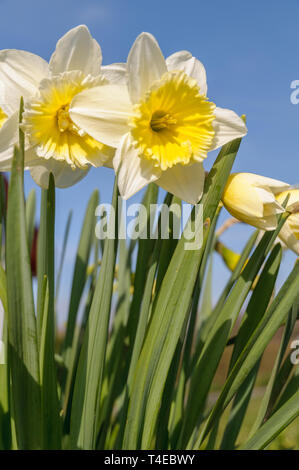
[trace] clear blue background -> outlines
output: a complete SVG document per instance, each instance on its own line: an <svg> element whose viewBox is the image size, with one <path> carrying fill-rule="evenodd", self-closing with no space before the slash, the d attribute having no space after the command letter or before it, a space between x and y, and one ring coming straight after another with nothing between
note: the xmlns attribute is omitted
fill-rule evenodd
<svg viewBox="0 0 299 470"><path fill-rule="evenodd" d="M209 98L219 106L229 108L247 116L248 134L243 142L234 167L234 171L246 171L268 176L294 184L299 182L298 167L299 141L299 107L290 103L290 82L299 78L299 30L298 26L299 10L299 0L277 0L252 0L247 2L236 0L152 0L148 1L134 0L54 0L50 1L28 0L0 0L0 48L13 48L29 50L49 60L58 39L71 28L84 22L102 47L104 64L126 60L130 48L137 35L144 30L156 35L165 56L182 49L189 50L204 63L207 71ZM91 171L85 179L74 187L64 190L57 190L57 252L61 251L62 235L68 211L74 208L74 214L63 279L64 287L61 291L60 307L63 320L68 298L62 294L69 291L74 259L80 228L88 198L93 188L99 188L102 201L109 202L114 178L112 170L99 169ZM246 226L239 226L226 233L223 239L232 247L240 249L249 230ZM227 274L227 270L218 258L215 264L215 297ZM282 271L281 280L295 260L295 255L288 253ZM26 193L34 186L39 191L28 174L25 179ZM216 156L212 152L206 162L206 169L210 167ZM132 201L139 201L142 194L138 194ZM223 213L222 220L228 215Z"/></svg>

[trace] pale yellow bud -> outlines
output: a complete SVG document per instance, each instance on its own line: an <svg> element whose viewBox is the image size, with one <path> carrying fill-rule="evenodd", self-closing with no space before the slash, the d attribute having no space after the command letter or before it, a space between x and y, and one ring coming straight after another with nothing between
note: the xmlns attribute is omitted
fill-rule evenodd
<svg viewBox="0 0 299 470"><path fill-rule="evenodd" d="M239 220L260 229L267 230L274 230L277 226L277 215L285 211L282 205L276 200L275 195L289 188L289 184L269 178L249 173L236 173L230 175L222 196L222 201L229 213Z"/></svg>
<svg viewBox="0 0 299 470"><path fill-rule="evenodd" d="M299 215L298 211L299 195L299 189L290 189L290 190L282 192L276 196L277 200L281 205L289 194L289 198L287 204L287 210L292 212L285 223L280 232L279 237L288 248L292 250L299 256Z"/></svg>

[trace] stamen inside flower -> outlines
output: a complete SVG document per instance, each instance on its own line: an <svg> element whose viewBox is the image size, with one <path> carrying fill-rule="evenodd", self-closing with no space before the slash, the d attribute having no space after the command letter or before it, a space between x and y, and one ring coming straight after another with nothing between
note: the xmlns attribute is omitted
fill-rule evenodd
<svg viewBox="0 0 299 470"><path fill-rule="evenodd" d="M2 127L7 118L7 116L4 112L0 106L0 128Z"/></svg>
<svg viewBox="0 0 299 470"><path fill-rule="evenodd" d="M205 95L201 94L199 87L196 81L188 76L183 71L177 72L166 72L161 79L154 84L145 97L135 108L135 116L131 121L131 133L133 137L135 147L139 149L140 157L152 160L155 166L159 166L163 171L179 163L185 165L203 160L211 146L215 134L213 126L215 104L208 101Z"/></svg>
<svg viewBox="0 0 299 470"><path fill-rule="evenodd" d="M75 71L73 72L66 72L51 79L46 79L42 81L40 89L40 96L26 105L22 126L28 137L31 143L35 146L37 155L46 158L54 158L58 160L65 161L73 167L86 168L86 164L93 164L93 162L104 163L111 154L111 149L103 144L95 140L79 128L72 120L69 113L70 104L75 95L87 88L104 83L104 79L86 76L81 72Z"/></svg>
<svg viewBox="0 0 299 470"><path fill-rule="evenodd" d="M69 113L69 105L68 105L60 108L57 113L57 117L58 125L60 132L65 132L66 130L70 130L73 126L73 124L70 118Z"/></svg>
<svg viewBox="0 0 299 470"><path fill-rule="evenodd" d="M154 132L159 132L164 129L170 129L172 125L176 124L177 120L170 114L164 111L162 111L158 110L153 113L150 124L151 128Z"/></svg>

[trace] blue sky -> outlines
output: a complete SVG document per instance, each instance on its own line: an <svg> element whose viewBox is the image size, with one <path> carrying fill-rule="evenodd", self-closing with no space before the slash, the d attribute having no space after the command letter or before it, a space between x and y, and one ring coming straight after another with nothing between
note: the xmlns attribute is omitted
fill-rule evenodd
<svg viewBox="0 0 299 470"><path fill-rule="evenodd" d="M165 56L182 49L189 50L204 63L207 71L209 98L219 106L234 109L238 114L247 114L248 134L243 142L234 167L234 171L248 171L283 180L292 184L299 183L298 165L299 147L299 107L290 103L290 83L299 78L298 30L299 0L282 1L278 0L241 2L237 0L189 0L184 2L173 0L154 0L148 1L130 0L53 0L48 2L36 0L0 0L0 49L11 48L30 50L48 60L58 39L71 28L84 22L102 47L104 64L126 60L130 48L137 35L144 30L156 35ZM69 209L74 209L74 214L69 247L66 258L67 262L64 284L69 285L73 265L73 257L79 235L79 229L87 201L93 188L99 188L102 201L109 202L113 183L113 171L105 169L91 171L87 177L73 188L57 191L57 246L59 251L63 229ZM247 227L239 227L232 230L222 238L231 246L241 247L248 232ZM222 285L226 270L218 259L215 265L217 285ZM282 272L282 278L294 262L295 256L288 253ZM34 187L39 191L28 174L25 179L26 192ZM215 153L211 153L206 163L207 170L215 158ZM139 202L141 193L132 199Z"/></svg>

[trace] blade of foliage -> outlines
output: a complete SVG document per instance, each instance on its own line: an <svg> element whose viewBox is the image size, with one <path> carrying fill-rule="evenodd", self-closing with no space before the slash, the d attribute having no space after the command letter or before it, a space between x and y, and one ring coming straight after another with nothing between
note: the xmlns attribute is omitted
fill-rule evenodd
<svg viewBox="0 0 299 470"><path fill-rule="evenodd" d="M72 218L72 211L70 211L68 215L64 233L62 248L61 254L58 271L56 281L55 302L56 304L59 296L60 285L62 272L65 258L65 256L67 245L69 234L70 227Z"/></svg>
<svg viewBox="0 0 299 470"><path fill-rule="evenodd" d="M2 325L2 340L4 349L2 352L4 356L4 363L0 362L0 450L6 450L10 449L11 445L11 431L10 420L11 418L10 413L9 394L10 388L10 384L9 369L7 361L7 328L5 318Z"/></svg>
<svg viewBox="0 0 299 470"><path fill-rule="evenodd" d="M130 311L128 325L128 331L130 348L131 352L133 347L138 323L139 313L142 301L144 289L144 285L146 278L148 268L148 264L153 248L155 240L154 240L147 236L143 239L141 236L138 240L138 250L134 282L134 291ZM153 183L148 186L148 187L142 202L142 204L145 208L148 216L145 227L141 228L148 233L151 231L150 221L150 205L157 203L158 191L158 187Z"/></svg>
<svg viewBox="0 0 299 470"><path fill-rule="evenodd" d="M27 239L23 185L24 155L24 139L21 132L20 140L21 150L15 147L12 166L8 198L6 237L6 260L8 303L8 357L11 373L11 389L13 413L18 446L21 449L36 449L41 447L41 408L39 363L37 343L36 323L33 298L30 262Z"/></svg>
<svg viewBox="0 0 299 470"><path fill-rule="evenodd" d="M121 399L121 403L120 424L116 443L117 447L121 447L127 415L129 396L133 374L139 357L144 338L149 317L155 278L161 247L163 241L160 236L160 232L161 212L157 224L158 239L156 240L151 236L149 240L138 239L138 253L135 278L139 276L144 278L143 291L141 291L141 286L140 282L134 282L134 293L130 310L126 333L131 339L130 346L125 359L126 364L123 372L125 387L122 392ZM151 205L157 203L158 191L153 185L148 188L143 200L147 213L146 229L148 234L153 234L156 228L152 223L156 214L152 209ZM163 203L169 206L173 198L171 194L167 193ZM128 252L128 257L132 256L132 245L131 243ZM135 286L137 286L138 291L135 296ZM133 343L132 341L133 333L135 330ZM136 314L138 309L138 317Z"/></svg>
<svg viewBox="0 0 299 470"><path fill-rule="evenodd" d="M241 385L238 390L236 394L225 430L223 436L220 447L223 450L233 450L239 434L249 403L251 398L260 364L260 360L258 362Z"/></svg>
<svg viewBox="0 0 299 470"><path fill-rule="evenodd" d="M170 213L168 228L168 238L162 239L160 257L158 266L158 270L156 282L156 290L159 290L169 264L177 244L177 239L173 238L175 225L176 222L175 219L177 217L176 213L176 209L181 210L181 200L174 196L171 199L171 205L173 209ZM161 229L158 237L164 237L165 235L161 233ZM163 202L166 204L166 201ZM177 221L180 223L180 220Z"/></svg>
<svg viewBox="0 0 299 470"><path fill-rule="evenodd" d="M193 348L195 348L197 338L197 334L200 327L208 318L210 316L211 310L209 312L209 303L211 302L212 284L212 254L214 249L215 237L215 231L221 208L221 204L219 204L215 216L212 221L209 231L206 245L197 278L192 299L191 311L186 341L186 345L184 355L184 366L186 370L186 380L192 370L192 358L194 353ZM204 288L203 297L200 312L200 316L198 316L199 301L203 286ZM206 281L206 285L204 286L206 272L207 266L209 266L209 270Z"/></svg>
<svg viewBox="0 0 299 470"><path fill-rule="evenodd" d="M0 257L2 257L2 246L3 228L3 226L5 231L6 221L7 202L7 198L5 184L4 177L0 172L0 248L1 246L0 253Z"/></svg>
<svg viewBox="0 0 299 470"><path fill-rule="evenodd" d="M186 410L186 415L189 419L185 419L181 434L181 446L185 446L190 438L195 427L198 423L202 414L207 396L209 390L218 365L225 347L243 304L260 269L274 241L281 226L285 219L283 219L275 232L269 232L265 233L261 241L252 255L232 289L203 344L200 354L195 365L191 381L189 395Z"/></svg>
<svg viewBox="0 0 299 470"><path fill-rule="evenodd" d="M27 232L28 244L29 250L31 250L33 239L35 227L35 222L36 200L36 193L34 189L32 189L29 194L26 201L26 222Z"/></svg>
<svg viewBox="0 0 299 470"><path fill-rule="evenodd" d="M270 402L273 391L278 373L289 341L294 328L297 317L297 309L291 308L286 325L282 338L280 346L271 375L269 380L264 394L262 400L257 416L251 431L250 436L253 435L262 424L269 416L271 413L271 409Z"/></svg>
<svg viewBox="0 0 299 470"><path fill-rule="evenodd" d="M296 393L273 414L273 416L256 432L242 447L243 450L259 450L263 449L278 435L295 419L299 416L299 390L297 389Z"/></svg>
<svg viewBox="0 0 299 470"><path fill-rule="evenodd" d="M154 284L157 269L161 262L163 267L168 264L171 258L172 248L174 244L172 239L170 244L170 246L167 250L162 248L167 244L162 242L168 241L170 240L163 240L159 234L150 257L147 269L147 275L145 281L143 296L135 339L133 349L132 358L131 358L127 384L130 389L131 382L143 343L149 318L149 313L153 294ZM164 204L169 207L173 202L175 198L169 193L165 196ZM173 224L170 220L169 233L171 240ZM160 235L161 214L160 215L158 225L158 232ZM157 277L156 285L156 289L158 289L158 279Z"/></svg>
<svg viewBox="0 0 299 470"><path fill-rule="evenodd" d="M59 414L59 410L56 369L54 357L55 327L54 301L55 295L54 276L55 278L54 259L55 217L55 189L54 178L51 173L50 175L48 188L45 193L47 203L41 207L47 212L42 214L42 218L45 222L45 226L46 236L44 240L46 244L43 247L46 253L45 260L45 274L41 298L42 303L41 305L43 312L41 316L42 321L40 335L40 364L41 394L43 418L43 448L50 449L59 449L61 445L61 426Z"/></svg>
<svg viewBox="0 0 299 470"><path fill-rule="evenodd" d="M251 335L258 325L266 310L271 298L277 277L281 261L282 251L280 245L276 245L272 251L266 263L257 283L245 312L236 340L233 351L230 364L230 371L247 343ZM240 387L235 397L231 411L229 421L225 430L221 446L224 449L231 449L233 448L243 421L251 395L259 367L259 362L257 364Z"/></svg>
<svg viewBox="0 0 299 470"><path fill-rule="evenodd" d="M294 367L289 356L285 359L293 366L293 372L294 372L291 378L287 384L275 408L275 412L282 406L296 393L299 388L299 367Z"/></svg>
<svg viewBox="0 0 299 470"><path fill-rule="evenodd" d="M76 260L74 269L72 285L68 317L67 326L64 343L63 344L63 355L65 359L66 366L69 366L75 328L79 304L86 281L86 272L90 255L93 240L93 236L96 222L95 213L96 208L99 203L99 195L96 189L92 194L88 203L84 219L77 251Z"/></svg>
<svg viewBox="0 0 299 470"><path fill-rule="evenodd" d="M135 373L124 439L124 448L134 449L140 447L143 427L144 431L142 439L142 448L146 449L151 447L164 385L189 307L202 255L202 249L196 250L185 250L186 239L183 235L179 242L169 265L154 306L151 320ZM202 202L204 206L203 220L210 219L214 217L226 180L229 174L241 141L237 140L223 147L206 181L204 194ZM194 229L195 217L195 211L192 212L189 222Z"/></svg>
<svg viewBox="0 0 299 470"><path fill-rule="evenodd" d="M206 341L206 339L219 315L220 312L231 289L236 281L240 275L245 263L246 262L255 243L256 239L258 235L258 231L255 231L250 237L245 246L241 254L240 258L234 271L231 275L221 295L211 313L207 319L199 325L199 330L198 334L196 351L194 355L195 358L198 358L201 352L202 348ZM196 365L192 364L192 369Z"/></svg>
<svg viewBox="0 0 299 470"><path fill-rule="evenodd" d="M285 318L294 302L298 299L299 294L298 290L299 274L299 262L297 262L294 268L265 314L257 327L251 336L242 352L239 356L225 384L213 410L199 440L201 442L208 432L214 419L217 417L218 413L226 407L238 389L262 355L267 345L278 329Z"/></svg>
<svg viewBox="0 0 299 470"><path fill-rule="evenodd" d="M99 418L99 401L101 396L101 392L105 360L108 331L114 277L115 263L117 247L117 239L110 236L105 241L103 258L97 283L85 332L77 371L72 404L71 425L71 440L72 444L75 448L90 449L95 448L97 437L97 425ZM114 186L113 199L112 205L115 212L115 217L112 211L109 220L109 232L116 230L118 193L116 178Z"/></svg>
<svg viewBox="0 0 299 470"><path fill-rule="evenodd" d="M54 316L51 307L49 287L49 283L45 275L44 282L44 286L43 295L44 305L43 322L41 331L40 348L40 364L41 386L41 396L43 416L43 449L61 449L61 423L59 413L59 404L58 399L56 373L54 361Z"/></svg>

